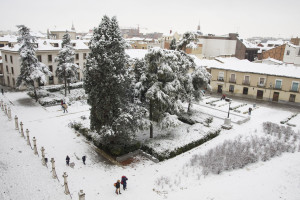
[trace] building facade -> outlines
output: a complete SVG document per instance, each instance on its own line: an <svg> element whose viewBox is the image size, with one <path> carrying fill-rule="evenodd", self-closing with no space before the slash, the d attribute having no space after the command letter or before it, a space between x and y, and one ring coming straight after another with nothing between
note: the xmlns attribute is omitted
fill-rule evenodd
<svg viewBox="0 0 300 200"><path fill-rule="evenodd" d="M300 106L300 95L299 91L300 83L300 68L296 67L293 65L271 65L255 63L249 63L238 61L231 61L227 62L225 58L223 63L209 66L212 77L211 84L213 92L254 99L268 101L287 103Z"/></svg>
<svg viewBox="0 0 300 200"><path fill-rule="evenodd" d="M63 82L60 82L55 74L57 67L57 62L55 62L55 59L58 55L59 51L61 48L61 40L50 40L44 39L46 40L37 40L37 46L36 55L39 61L43 63L48 66L53 75L49 77L46 85L60 84ZM1 51L3 58L3 85L15 88L16 86L16 82L17 78L20 74L20 62L18 48L19 48L18 44L17 44L10 47L6 45ZM71 42L74 48L75 52L75 58L74 63L76 63L79 67L77 78L80 82L83 78L83 70L85 66L87 56L89 52L88 41L78 40L72 40Z"/></svg>

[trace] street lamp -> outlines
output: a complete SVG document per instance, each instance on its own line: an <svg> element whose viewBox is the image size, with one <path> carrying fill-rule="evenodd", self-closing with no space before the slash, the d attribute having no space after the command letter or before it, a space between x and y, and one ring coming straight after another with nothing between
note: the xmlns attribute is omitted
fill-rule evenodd
<svg viewBox="0 0 300 200"><path fill-rule="evenodd" d="M228 116L227 118L229 118L230 113L230 109L231 101L233 100L229 99L229 103Z"/></svg>

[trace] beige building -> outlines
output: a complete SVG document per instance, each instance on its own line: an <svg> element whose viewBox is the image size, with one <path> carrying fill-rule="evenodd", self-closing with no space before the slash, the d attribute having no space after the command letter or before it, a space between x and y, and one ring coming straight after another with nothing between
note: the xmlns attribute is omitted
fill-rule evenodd
<svg viewBox="0 0 300 200"><path fill-rule="evenodd" d="M61 48L61 40L53 40L45 39L43 40L39 39L36 44L37 48L36 53L38 60L48 66L51 72L53 72L53 76L49 77L46 85L58 84L61 83L55 75L55 72L57 68L57 62L55 62L55 59L58 55L59 51ZM6 46L1 49L3 66L3 85L11 87L16 87L16 80L20 73L20 68L19 51L18 53L19 45L15 44L10 46ZM74 62L81 68L78 71L78 79L80 82L83 78L83 70L85 66L86 62L86 58L89 52L88 41L80 40L72 40L71 42L74 48L75 52L75 58Z"/></svg>
<svg viewBox="0 0 300 200"><path fill-rule="evenodd" d="M253 63L246 60L239 60L235 58L218 58L213 62L208 62L201 64L209 68L212 75L211 84L213 92L216 92L222 94L226 94L261 100L294 104L300 105L300 95L299 91L300 81L300 67L296 67L293 65L274 65L259 63Z"/></svg>

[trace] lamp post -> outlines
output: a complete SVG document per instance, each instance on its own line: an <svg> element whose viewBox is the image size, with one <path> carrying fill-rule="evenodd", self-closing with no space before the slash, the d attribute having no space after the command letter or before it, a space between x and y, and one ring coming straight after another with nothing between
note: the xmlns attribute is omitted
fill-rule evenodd
<svg viewBox="0 0 300 200"><path fill-rule="evenodd" d="M229 119L230 111L231 99L230 101L229 99L229 106L227 119L228 117Z"/></svg>

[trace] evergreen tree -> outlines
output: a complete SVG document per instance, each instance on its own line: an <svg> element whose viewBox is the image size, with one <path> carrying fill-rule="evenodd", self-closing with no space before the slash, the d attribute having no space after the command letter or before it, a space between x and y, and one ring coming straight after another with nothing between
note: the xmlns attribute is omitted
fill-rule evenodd
<svg viewBox="0 0 300 200"><path fill-rule="evenodd" d="M70 36L67 31L66 33L63 37L61 47L62 45L62 48L59 52L58 57L55 58L55 61L58 62L57 68L56 71L56 75L60 80L64 81L65 87L65 96L67 96L67 82L70 81L74 81L77 79L76 75L79 68L79 66L74 63L74 54L75 56L74 50L71 44L71 41Z"/></svg>
<svg viewBox="0 0 300 200"><path fill-rule="evenodd" d="M104 16L99 26L94 29L93 36L89 44L89 47L91 51L88 57L85 74L84 85L85 90L88 95L88 103L91 107L90 112L91 129L96 131L102 136L104 142L112 144L123 144L130 141L136 131L142 124L141 116L144 112L140 112L139 106L134 106L133 101L133 91L130 91L131 85L133 80L129 73L128 58L125 52L125 48L126 44L124 39L122 38L116 18L116 17L109 18L108 16Z"/></svg>
<svg viewBox="0 0 300 200"><path fill-rule="evenodd" d="M38 61L38 60L35 53L36 49L35 48L35 44L36 40L35 37L30 35L30 29L23 25L18 25L18 31L19 35L18 39L18 43L20 46L19 51L21 64L20 69L20 74L17 79L17 87L24 85L28 87L29 88L33 88L36 101L38 101L38 98L35 85L36 82L41 82L39 83L45 84L46 82L46 76L51 76L52 73L50 71L48 67L44 64Z"/></svg>
<svg viewBox="0 0 300 200"><path fill-rule="evenodd" d="M187 80L187 74L189 69L195 66L193 59L183 52L181 51L174 51L157 48L151 48L145 57L145 67L139 65L139 71L142 71L141 75L137 76L137 81L135 91L136 94L144 104L147 104L149 112L149 120L151 121L150 130L150 138L153 138L153 123L158 122L162 128L166 128L172 125L178 125L177 115L183 111L182 102L187 96L184 85Z"/></svg>
<svg viewBox="0 0 300 200"><path fill-rule="evenodd" d="M182 37L178 44L177 49L178 50L184 50L182 51L186 52L186 48L197 48L197 45L194 43L198 41L197 36L199 36L195 33L191 32L185 32Z"/></svg>
<svg viewBox="0 0 300 200"><path fill-rule="evenodd" d="M177 46L176 45L176 39L174 37L171 41L169 50L170 49L171 50L176 50Z"/></svg>

